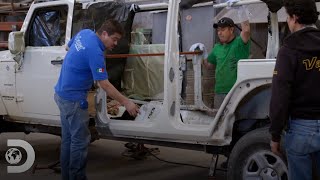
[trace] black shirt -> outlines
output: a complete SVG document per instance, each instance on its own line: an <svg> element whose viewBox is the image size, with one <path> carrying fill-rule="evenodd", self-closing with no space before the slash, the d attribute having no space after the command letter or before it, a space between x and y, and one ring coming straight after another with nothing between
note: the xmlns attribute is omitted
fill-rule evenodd
<svg viewBox="0 0 320 180"><path fill-rule="evenodd" d="M307 27L294 33L287 37L284 43L283 47L281 47L278 54L272 82L272 93L270 105L270 113L271 124L270 131L273 141L279 142L281 133L284 128L289 117L313 120L320 119L320 32L318 29L311 27Z"/></svg>

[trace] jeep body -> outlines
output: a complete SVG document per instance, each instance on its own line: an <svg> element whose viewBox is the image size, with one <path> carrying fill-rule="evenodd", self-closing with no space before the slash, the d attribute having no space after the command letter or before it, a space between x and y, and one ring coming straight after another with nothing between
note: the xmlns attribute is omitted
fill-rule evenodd
<svg viewBox="0 0 320 180"><path fill-rule="evenodd" d="M100 138L106 138L126 141L130 141L200 150L210 153L230 155L238 140L249 132L258 129L266 127L269 122L268 116L272 77L276 55L279 45L277 13L270 13L270 30L268 34L268 45L266 59L246 59L239 61L236 82L219 109L213 109L204 103L202 92L202 69L201 65L202 55L198 53L184 55L181 51L180 44L179 22L180 0L170 0L166 3L160 3L142 4L135 7L131 5L136 13L150 11L163 11L167 12L165 36L163 47L163 92L160 99L143 100L131 99L141 106L139 115L134 118L112 118L107 112L107 93L98 87L94 90L93 105L96 112L91 124L96 128ZM59 76L62 62L67 52L64 47L80 28L75 28L77 19L75 15L79 12L85 12L91 7L104 7L102 4L110 1L85 1L81 2L69 0L59 0L44 2L36 2L31 5L20 32L14 32L10 34L9 43L10 50L0 52L0 100L1 132L13 131L36 132L41 132L60 135L60 121L59 110L53 99L54 93L54 88ZM32 37L37 34L36 29L39 17L47 13L58 13L60 18L56 31L64 31L63 36L55 40L55 44L47 45L37 45L38 41ZM183 87L184 73L187 60L186 55L191 59L194 81L194 104L184 104L181 95ZM263 3L260 1L241 1L235 5ZM212 5L214 8L226 7L226 3Z"/></svg>

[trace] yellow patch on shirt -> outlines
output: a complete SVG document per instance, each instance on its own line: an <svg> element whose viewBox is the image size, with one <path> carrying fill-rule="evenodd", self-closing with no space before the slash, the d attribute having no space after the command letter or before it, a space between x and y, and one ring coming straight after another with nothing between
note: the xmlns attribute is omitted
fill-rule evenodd
<svg viewBox="0 0 320 180"><path fill-rule="evenodd" d="M313 57L311 60L307 59L306 59L302 61L305 66L305 67L307 71L311 70L315 68L320 70L319 67L320 69L320 60L317 59L317 57Z"/></svg>

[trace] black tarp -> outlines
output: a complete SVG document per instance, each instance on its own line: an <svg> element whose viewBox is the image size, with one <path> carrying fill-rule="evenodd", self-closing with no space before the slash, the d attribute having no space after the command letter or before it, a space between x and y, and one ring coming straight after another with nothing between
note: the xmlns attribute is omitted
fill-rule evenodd
<svg viewBox="0 0 320 180"><path fill-rule="evenodd" d="M98 30L101 25L108 19L114 19L120 22L123 27L125 31L125 36L119 41L117 46L111 51L106 51L107 54L128 54L130 46L131 38L132 25L135 13L135 12L130 10L132 6L131 4L118 2L101 2L90 5L88 9L82 9L81 4L77 4L74 12L72 32L72 36L76 35L80 30L85 29L91 29L94 31ZM109 76L109 80L119 91L121 87L121 81L124 69L126 62L126 58L119 58L115 59L108 58L106 61L106 68Z"/></svg>
<svg viewBox="0 0 320 180"><path fill-rule="evenodd" d="M276 12L280 9L281 9L283 5L283 1L281 0L260 0L266 3L270 11L274 13Z"/></svg>
<svg viewBox="0 0 320 180"><path fill-rule="evenodd" d="M82 9L82 4L75 4L74 12L73 16L72 29L72 37L76 35L77 33L83 29L90 29L94 31L95 30L95 26L94 20L92 17L89 13L87 9Z"/></svg>
<svg viewBox="0 0 320 180"><path fill-rule="evenodd" d="M30 40L28 45L33 46L60 46L64 44L65 38L65 34L66 22L63 22L63 20L66 20L66 11L63 9L59 10L57 10L38 12L34 18L34 19L31 30L29 36Z"/></svg>
<svg viewBox="0 0 320 180"><path fill-rule="evenodd" d="M131 4L116 2L102 2L91 5L88 9L88 13L94 21L94 27L97 28L101 26L105 20L110 19L114 19L120 22L124 28L125 32L125 36L118 42L118 44L111 52L107 51L106 54L128 54L130 46L131 38L132 25L135 13L134 11L130 11ZM118 59L112 59L108 58L106 61L106 66L109 77L109 81L118 89L122 88L121 87L121 81L126 61L126 58Z"/></svg>

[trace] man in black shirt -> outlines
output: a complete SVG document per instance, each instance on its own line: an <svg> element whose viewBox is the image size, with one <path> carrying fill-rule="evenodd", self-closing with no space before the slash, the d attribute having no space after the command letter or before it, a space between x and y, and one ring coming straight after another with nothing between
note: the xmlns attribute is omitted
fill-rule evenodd
<svg viewBox="0 0 320 180"><path fill-rule="evenodd" d="M284 0L284 5L288 15L287 22L289 28L292 34L285 39L283 47L279 51L273 75L272 88L272 94L270 106L270 115L271 123L270 132L272 136L271 149L275 154L280 154L280 145L281 133L286 125L287 129L285 136L285 147L288 160L289 170L289 180L312 179L312 156L316 159L317 173L320 173L320 31L314 27L314 23L318 20L318 14L314 0Z"/></svg>

